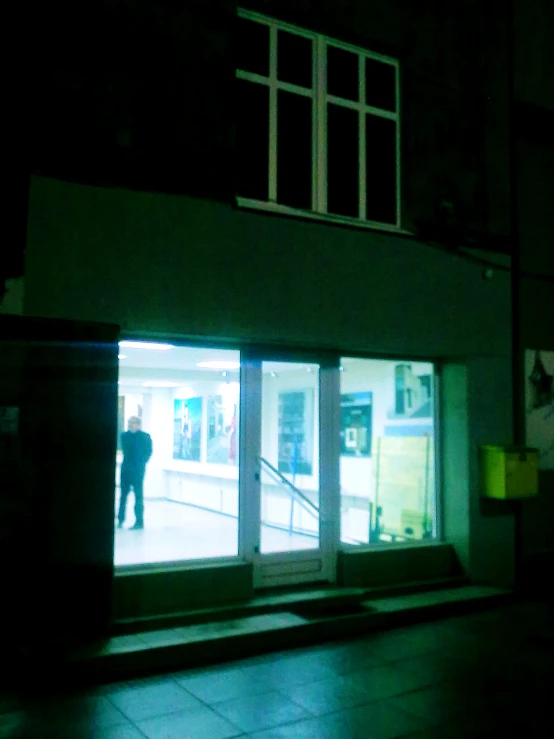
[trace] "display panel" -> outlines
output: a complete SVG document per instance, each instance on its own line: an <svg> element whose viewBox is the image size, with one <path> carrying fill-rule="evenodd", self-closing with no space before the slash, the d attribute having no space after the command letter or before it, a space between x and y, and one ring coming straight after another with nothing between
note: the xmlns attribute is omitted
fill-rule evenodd
<svg viewBox="0 0 554 739"><path fill-rule="evenodd" d="M117 566L234 556L238 554L238 514L240 371L240 352L234 351L143 342L123 342L120 356L119 399L120 430L117 464L115 521L116 527L115 562Z"/></svg>
<svg viewBox="0 0 554 739"><path fill-rule="evenodd" d="M341 448L340 475L341 497L341 542L348 544L374 544L407 543L415 540L432 538L436 533L434 369L430 363L367 359L343 358L341 362Z"/></svg>

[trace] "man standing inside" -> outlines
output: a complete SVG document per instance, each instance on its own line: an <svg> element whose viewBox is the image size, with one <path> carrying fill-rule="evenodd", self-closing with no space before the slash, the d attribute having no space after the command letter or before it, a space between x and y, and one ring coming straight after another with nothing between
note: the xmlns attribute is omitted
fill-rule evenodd
<svg viewBox="0 0 554 739"><path fill-rule="evenodd" d="M153 447L150 435L141 430L141 420L137 417L131 417L128 422L128 431L121 434L121 446L123 454L120 479L120 498L118 518L118 525L121 529L125 520L127 497L132 486L135 498L135 523L131 528L135 530L144 529L144 516L143 487L146 465L152 455Z"/></svg>

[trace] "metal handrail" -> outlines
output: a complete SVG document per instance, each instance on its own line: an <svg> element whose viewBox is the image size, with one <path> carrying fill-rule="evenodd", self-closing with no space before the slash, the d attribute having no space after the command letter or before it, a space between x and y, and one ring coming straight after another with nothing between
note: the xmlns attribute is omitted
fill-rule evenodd
<svg viewBox="0 0 554 739"><path fill-rule="evenodd" d="M297 488L272 465L264 458L260 456L258 460L261 464L266 466L275 476L299 498L305 503L319 516L319 507L315 504Z"/></svg>

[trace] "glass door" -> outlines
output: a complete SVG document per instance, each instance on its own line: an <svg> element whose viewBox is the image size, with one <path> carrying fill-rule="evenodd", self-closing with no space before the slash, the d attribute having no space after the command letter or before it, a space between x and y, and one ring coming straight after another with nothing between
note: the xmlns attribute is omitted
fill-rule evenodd
<svg viewBox="0 0 554 739"><path fill-rule="evenodd" d="M306 582L333 580L335 547L333 543L336 532L331 522L339 515L333 516L331 499L334 495L338 505L338 449L334 459L321 444L330 435L320 433L324 427L329 432L329 404L321 401L329 396L321 391L330 378L324 364L315 357L303 358L262 356L253 356L243 362L247 408L244 420L245 458L249 459L244 470L246 526L249 540L244 542L254 564L254 583L257 588ZM332 484L334 464L336 485Z"/></svg>

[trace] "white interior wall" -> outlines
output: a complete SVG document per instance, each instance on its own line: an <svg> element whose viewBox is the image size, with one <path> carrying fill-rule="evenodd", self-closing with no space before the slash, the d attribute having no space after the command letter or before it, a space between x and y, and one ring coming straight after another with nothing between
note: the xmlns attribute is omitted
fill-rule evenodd
<svg viewBox="0 0 554 739"><path fill-rule="evenodd" d="M162 380L180 382L177 388L143 388L142 383L145 376L137 377L137 370L122 367L120 391L126 398L125 418L135 414L139 403L143 405L143 428L152 436L154 451L145 479L145 495L150 498L163 497L238 514L238 465L212 464L207 461L208 439L208 397L213 394L227 397L229 409L239 402L239 384L234 378L230 381L222 380L220 375L198 371L178 371L171 377L167 370L159 373ZM344 370L341 374L341 394L372 392L372 457L358 457L340 456L341 491L343 496L342 527L354 539L367 540L369 518L363 502L374 499L374 463L377 437L382 437L394 414L395 394L394 370L399 361L356 359L343 359ZM289 363L274 375L263 373L262 400L262 456L277 468L278 464L279 399L280 392L310 390L313 394L313 409L307 410L311 415L312 475L297 475L295 483L300 490L317 494L319 487L319 377L317 371L308 372L306 364L292 370ZM173 459L174 400L202 397L201 458L199 462ZM290 505L288 497L263 494L263 519L287 525ZM299 508L295 513L295 523L303 529L314 530L317 523ZM433 369L429 363L410 363L415 374L429 374ZM275 484L264 474L261 480L266 494ZM361 508L348 503L350 495L360 498ZM149 380L158 380L157 370L147 370ZM227 416L225 426L231 421Z"/></svg>

